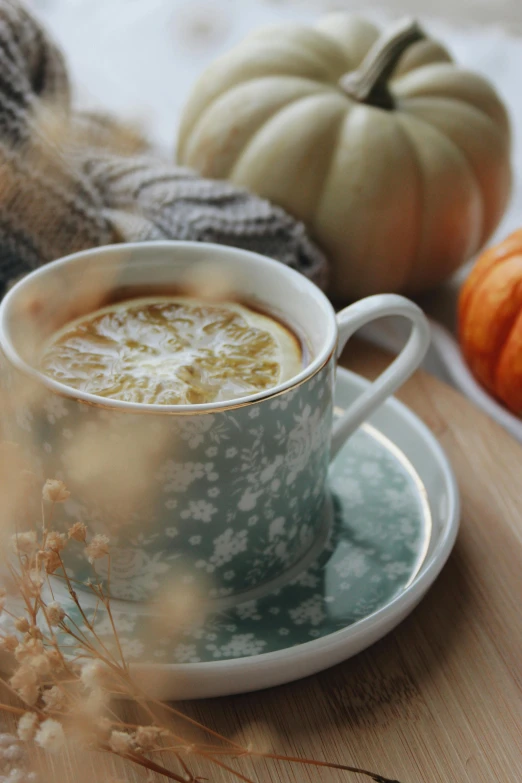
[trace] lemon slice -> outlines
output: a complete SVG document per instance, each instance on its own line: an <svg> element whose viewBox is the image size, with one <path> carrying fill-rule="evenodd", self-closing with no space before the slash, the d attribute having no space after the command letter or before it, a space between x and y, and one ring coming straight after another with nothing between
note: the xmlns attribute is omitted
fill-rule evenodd
<svg viewBox="0 0 522 783"><path fill-rule="evenodd" d="M99 310L69 324L53 336L43 352L41 367L44 373L66 385L95 395L143 404L197 404L229 400L268 390L298 374L304 365L300 341L288 328L275 319L236 302L210 303L186 297L149 297L126 301Z"/></svg>

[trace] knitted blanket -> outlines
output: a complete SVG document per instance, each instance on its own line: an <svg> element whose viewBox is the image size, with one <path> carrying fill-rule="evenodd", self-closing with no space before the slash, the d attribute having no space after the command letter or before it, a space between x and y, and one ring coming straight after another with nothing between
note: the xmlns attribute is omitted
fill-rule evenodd
<svg viewBox="0 0 522 783"><path fill-rule="evenodd" d="M215 242L253 250L276 259L302 272L321 286L326 283L326 265L324 257L307 236L303 225L272 204L228 183L205 180L156 156L141 135L102 114L81 114L72 109L67 71L62 55L38 22L15 0L0 0L0 288L41 264L76 251L95 246L126 241L177 239Z"/></svg>

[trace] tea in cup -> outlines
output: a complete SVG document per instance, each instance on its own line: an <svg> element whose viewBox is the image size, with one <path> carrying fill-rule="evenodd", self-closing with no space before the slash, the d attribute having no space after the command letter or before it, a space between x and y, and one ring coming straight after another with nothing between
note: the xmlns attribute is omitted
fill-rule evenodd
<svg viewBox="0 0 522 783"><path fill-rule="evenodd" d="M42 478L62 478L72 495L62 508L62 525L84 522L90 532L111 536L110 584L107 564L97 563L98 572L113 598L135 601L151 601L174 575L188 585L199 584L207 599L220 606L264 595L306 567L322 548L331 520L328 466L347 438L420 365L429 344L429 325L420 308L403 297L382 294L364 299L336 314L326 296L305 277L278 262L241 249L209 244L174 241L109 246L78 253L33 271L11 289L0 306L0 357L3 388L13 410L8 436L36 454ZM405 316L413 325L409 342L385 372L357 399L332 429L336 361L351 334L372 320L389 315ZM80 545L63 552L70 575L81 583L92 574ZM197 287L201 281L217 281L215 285Z"/></svg>

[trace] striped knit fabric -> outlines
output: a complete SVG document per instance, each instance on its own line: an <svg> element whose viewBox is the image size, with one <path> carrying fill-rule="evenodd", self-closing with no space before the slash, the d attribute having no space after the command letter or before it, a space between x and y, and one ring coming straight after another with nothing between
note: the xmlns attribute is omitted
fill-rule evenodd
<svg viewBox="0 0 522 783"><path fill-rule="evenodd" d="M326 259L307 237L304 227L279 208L225 182L205 180L154 155L143 138L105 116L79 114L71 109L67 72L62 55L32 16L16 0L0 0L0 289L40 264L82 249L113 242L176 239L216 242L257 251L295 268L322 286L326 283Z"/></svg>

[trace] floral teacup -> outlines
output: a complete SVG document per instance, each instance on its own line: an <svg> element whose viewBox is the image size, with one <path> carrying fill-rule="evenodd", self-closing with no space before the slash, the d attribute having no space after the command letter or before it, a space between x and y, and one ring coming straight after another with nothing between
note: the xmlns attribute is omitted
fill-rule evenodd
<svg viewBox="0 0 522 783"><path fill-rule="evenodd" d="M406 380L422 360L429 342L429 326L418 306L396 295L377 295L358 302L336 315L330 303L317 287L295 271L273 260L239 249L202 243L158 242L97 248L61 259L34 271L12 288L0 307L0 334L2 382L12 408L10 436L37 454L41 477L63 479L71 493L59 524L85 523L90 533L111 536L111 557L96 561L97 572L116 599L151 600L174 575L185 584L197 583L206 596L219 602L241 600L267 592L305 567L323 544L330 518L327 472L330 460L362 421ZM115 291L170 290L196 284L227 287L227 295L250 301L291 326L309 348L309 359L299 374L268 391L225 402L173 406L137 404L94 396L65 386L43 375L37 368L37 356L44 340L64 323L105 303ZM412 333L404 350L331 430L336 360L349 337L369 320L398 314L412 321ZM82 547L70 547L63 553L70 575L82 582L92 575Z"/></svg>

